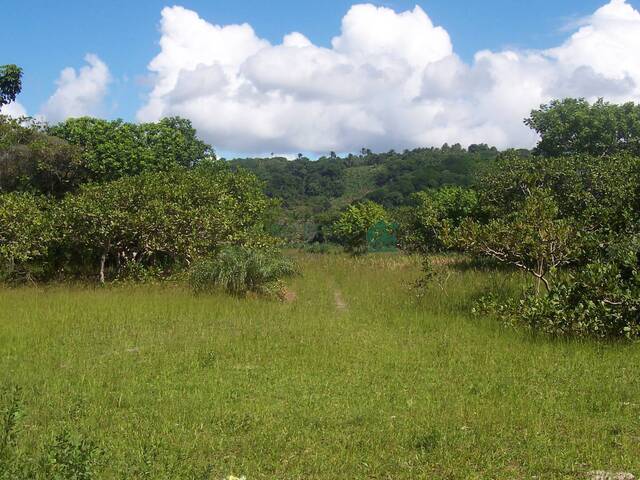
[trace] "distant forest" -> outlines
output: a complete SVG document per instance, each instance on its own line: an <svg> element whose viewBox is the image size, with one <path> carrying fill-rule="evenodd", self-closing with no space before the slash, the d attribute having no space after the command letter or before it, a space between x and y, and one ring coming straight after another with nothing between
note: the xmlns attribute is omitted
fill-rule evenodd
<svg viewBox="0 0 640 480"><path fill-rule="evenodd" d="M472 186L482 170L494 162L500 152L495 148L485 144L471 145L465 149L459 143L451 146L446 144L439 148L420 148L399 153L392 150L386 153L376 153L364 148L358 155L350 154L342 158L333 153L313 161L301 155L292 161L282 157L234 159L230 161L232 168L242 168L250 170L266 183L266 193L271 197L281 199L284 207L283 217L279 222L279 234L292 241L306 242L315 240L322 241L324 227L332 223L342 209L356 201L369 199L391 209L413 205L415 193L429 189L436 189L446 186ZM531 153L527 150L519 150L521 155L526 156Z"/></svg>

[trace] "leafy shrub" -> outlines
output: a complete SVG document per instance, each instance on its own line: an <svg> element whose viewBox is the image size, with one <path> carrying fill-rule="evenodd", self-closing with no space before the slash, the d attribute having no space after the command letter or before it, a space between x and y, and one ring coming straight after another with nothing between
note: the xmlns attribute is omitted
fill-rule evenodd
<svg viewBox="0 0 640 480"><path fill-rule="evenodd" d="M224 163L211 161L202 163L190 170L182 168L169 172L147 173L132 177L124 177L111 183L84 185L77 194L68 195L61 204L63 240L62 250L69 253L71 267L84 263L93 264L102 282L110 270L119 271L122 267L133 268L133 263L141 263L145 269L154 268L170 271L172 267L180 268L200 258L212 255L225 245L235 244L260 246L273 243L265 228L275 204L262 193L262 186L255 176L246 172L231 172Z"/></svg>
<svg viewBox="0 0 640 480"><path fill-rule="evenodd" d="M428 190L414 194L412 198L415 203L414 207L401 209L398 216L400 221L400 239L403 250L422 253L447 250L450 246L443 239L443 232L451 228L458 227L465 219L475 216L478 205L478 199L475 191L467 188L452 186L434 190Z"/></svg>
<svg viewBox="0 0 640 480"><path fill-rule="evenodd" d="M271 249L259 250L240 247L227 247L214 257L194 263L190 272L190 284L193 290L198 293L210 291L216 288L221 288L233 295L244 295L250 292L267 295L272 295L278 293L282 290L282 279L292 275L296 272L294 263L279 252Z"/></svg>
<svg viewBox="0 0 640 480"><path fill-rule="evenodd" d="M540 292L540 284L544 283L546 290L550 291L550 283L547 276L558 268L570 263L576 247L573 243L576 236L574 227L568 220L558 218L558 208L552 196L547 190L533 189L522 203L519 210L484 224L470 220L463 222L452 237L452 242L473 255L492 258L502 263L512 265L527 272L537 279L537 292Z"/></svg>
<svg viewBox="0 0 640 480"><path fill-rule="evenodd" d="M612 249L610 257L587 265L556 282L547 295L541 296L532 291L527 293L518 299L500 302L493 298L485 299L480 306L483 311L493 313L507 323L514 325L523 325L546 334L604 338L617 337L640 338L640 250L638 237L626 240L616 249Z"/></svg>
<svg viewBox="0 0 640 480"><path fill-rule="evenodd" d="M51 243L54 238L54 230L51 212L47 203L43 198L27 193L11 193L0 195L0 271L3 277L25 276L30 278L35 262L39 262L41 268L45 262Z"/></svg>
<svg viewBox="0 0 640 480"><path fill-rule="evenodd" d="M513 152L506 152L481 178L477 186L479 202L479 219L483 223L504 218L522 209L523 204L537 191L545 191L555 206L555 219L569 221L575 233L571 238L579 263L590 263L607 249L612 240L637 230L640 213L640 157L625 156L589 157L584 155L556 158L522 157Z"/></svg>
<svg viewBox="0 0 640 480"><path fill-rule="evenodd" d="M44 469L47 473L47 478L54 480L65 480L69 479L78 480L90 480L97 477L97 470L99 463L100 451L96 445L91 441L82 437L73 438L67 430L63 430L47 448L47 454L44 460Z"/></svg>
<svg viewBox="0 0 640 480"><path fill-rule="evenodd" d="M343 212L333 226L333 233L336 238L345 248L349 252L356 254L361 254L366 252L367 246L367 233L373 226L380 222L389 220L387 212L382 206L370 201L365 201L350 206Z"/></svg>

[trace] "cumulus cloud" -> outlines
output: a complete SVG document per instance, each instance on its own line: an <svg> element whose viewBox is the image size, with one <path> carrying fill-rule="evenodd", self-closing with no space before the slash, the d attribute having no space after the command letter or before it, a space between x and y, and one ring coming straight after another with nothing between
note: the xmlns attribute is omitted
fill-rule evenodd
<svg viewBox="0 0 640 480"><path fill-rule="evenodd" d="M111 77L108 67L99 57L93 54L89 54L85 56L86 65L78 71L70 67L64 69L60 74L56 90L43 106L41 112L42 116L51 122L60 121L70 117L91 116L98 116L102 111L103 103Z"/></svg>
<svg viewBox="0 0 640 480"><path fill-rule="evenodd" d="M422 8L401 12L366 4L352 6L343 19L341 33L332 40L330 49L315 45L301 32L292 32L276 45L258 37L249 24L217 26L199 17L197 13L178 6L162 9L160 52L149 64L154 86L145 105L138 111L138 119L149 122L172 114L190 118L203 136L219 149L249 152L304 152L353 151L365 146L377 150L398 149L458 142L465 144L485 142L501 147L534 145L535 137L521 122L531 109L556 97L583 96L593 100L602 95L613 101L640 100L640 13L624 0L612 0L582 21L576 31L554 49L531 51L479 51L469 64L456 55L447 30L434 24Z"/></svg>
<svg viewBox="0 0 640 480"><path fill-rule="evenodd" d="M0 110L0 114L9 116L10 117L17 118L27 116L27 112L23 105L18 102L13 102L8 104L1 107Z"/></svg>

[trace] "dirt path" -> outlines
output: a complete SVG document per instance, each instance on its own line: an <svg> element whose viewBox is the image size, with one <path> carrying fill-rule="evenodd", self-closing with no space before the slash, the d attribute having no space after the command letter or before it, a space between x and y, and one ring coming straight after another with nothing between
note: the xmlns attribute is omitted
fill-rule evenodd
<svg viewBox="0 0 640 480"><path fill-rule="evenodd" d="M334 298L336 309L339 311L343 311L347 310L348 306L346 302L344 300L340 291L336 290L334 294Z"/></svg>

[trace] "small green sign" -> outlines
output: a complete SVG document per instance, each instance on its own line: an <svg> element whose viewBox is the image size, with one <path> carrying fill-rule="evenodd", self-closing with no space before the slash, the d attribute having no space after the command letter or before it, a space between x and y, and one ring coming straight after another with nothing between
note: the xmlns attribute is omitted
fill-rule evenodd
<svg viewBox="0 0 640 480"><path fill-rule="evenodd" d="M378 252L393 252L397 251L397 233L398 225L394 223L388 223L384 221L380 221L368 230L367 235L368 251L373 253Z"/></svg>

